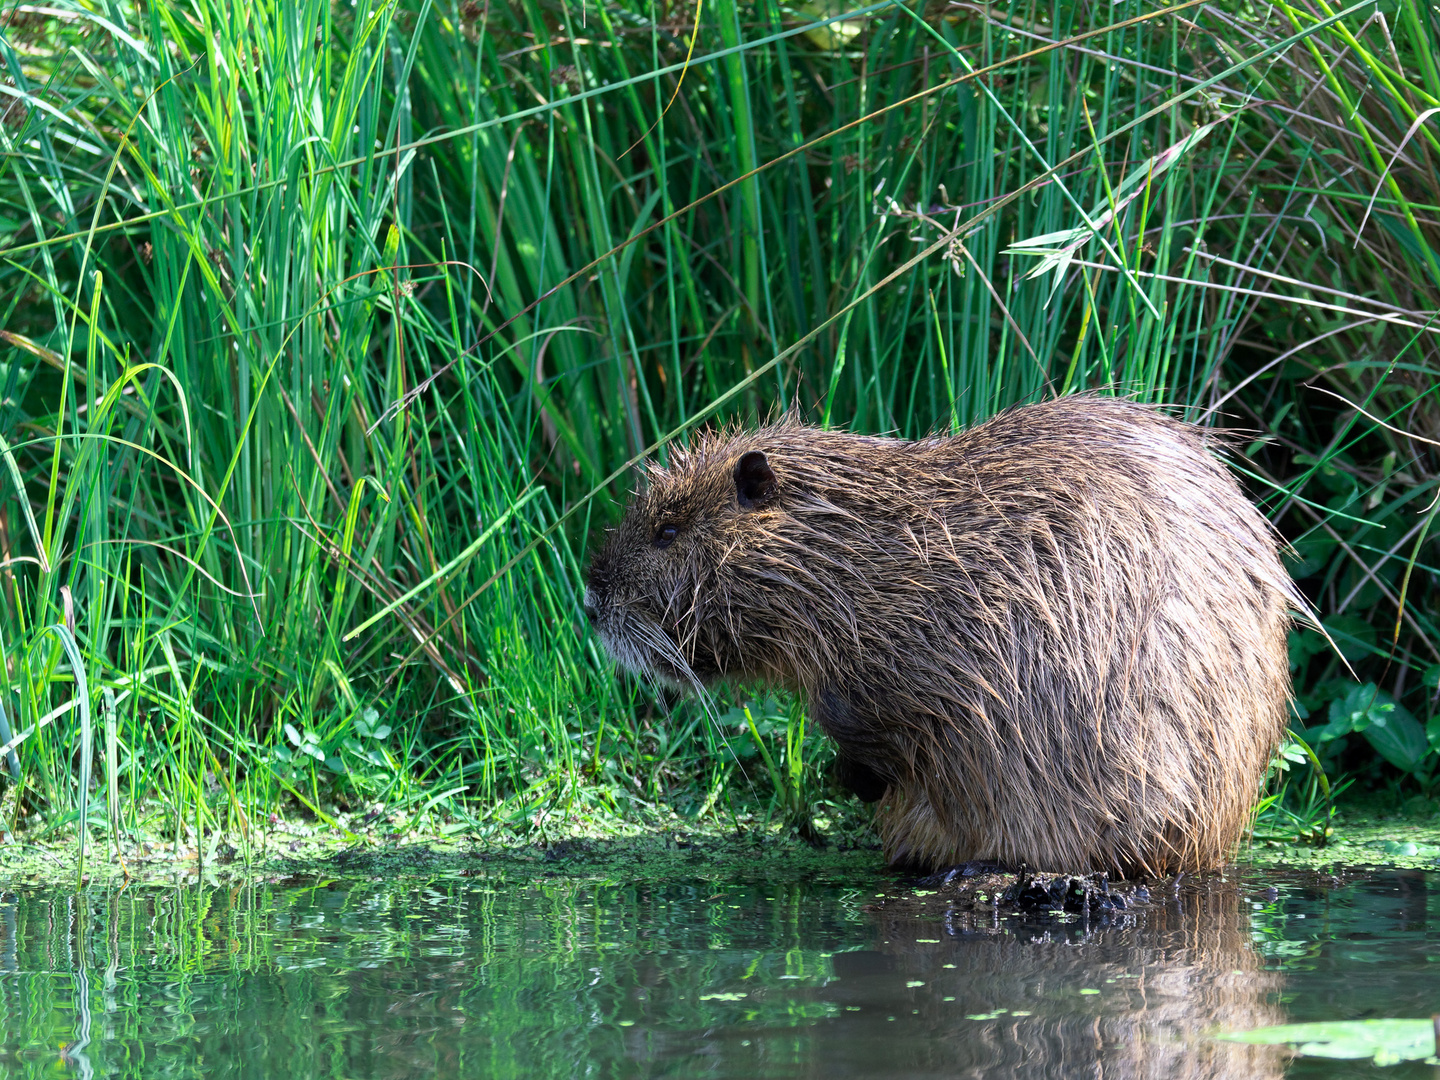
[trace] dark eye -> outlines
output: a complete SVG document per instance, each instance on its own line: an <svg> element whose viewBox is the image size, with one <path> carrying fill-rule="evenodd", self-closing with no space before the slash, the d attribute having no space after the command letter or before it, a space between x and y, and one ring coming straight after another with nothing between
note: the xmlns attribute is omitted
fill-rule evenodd
<svg viewBox="0 0 1440 1080"><path fill-rule="evenodd" d="M679 531L677 526L673 524L666 524L659 527L656 531L652 541L654 548L661 549L668 547L676 540Z"/></svg>

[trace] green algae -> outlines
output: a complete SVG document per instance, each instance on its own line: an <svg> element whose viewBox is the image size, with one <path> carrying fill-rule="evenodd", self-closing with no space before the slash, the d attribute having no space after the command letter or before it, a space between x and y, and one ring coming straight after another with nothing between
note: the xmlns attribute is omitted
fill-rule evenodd
<svg viewBox="0 0 1440 1080"><path fill-rule="evenodd" d="M429 829L398 829L386 819L341 821L339 825L273 820L247 835L211 834L198 845L191 834L178 844L152 836L125 841L119 853L96 838L87 857L86 879L89 884L199 880L216 883L290 875L352 876L502 873L513 876L562 876L603 881L653 882L700 875L729 880L783 872L787 876L871 874L888 876L878 841L859 812L844 820L827 820L827 842L819 847L800 838L794 830L748 816L723 822L679 818L641 823L577 819L549 829L481 835L440 819ZM1243 844L1235 860L1239 868L1323 871L1348 867L1430 869L1440 866L1440 813L1398 815L1356 810L1339 815L1325 846L1269 840ZM9 881L34 885L75 885L78 850L73 841L21 836L0 845L0 873ZM979 889L1003 889L1014 875L987 875Z"/></svg>
<svg viewBox="0 0 1440 1080"><path fill-rule="evenodd" d="M360 830L278 824L247 837L209 837L203 846L150 839L125 843L118 859L113 847L101 857L94 842L86 864L86 883L92 885L199 880L212 884L297 876L343 877L483 875L502 874L508 877L562 877L607 882L655 882L699 876L731 881L781 875L790 879L878 873L885 869L882 853L874 837L847 833L839 840L821 847L803 841L787 828L762 822L722 825L679 820L664 826L626 825L601 829L587 823L534 840L479 837L465 832ZM0 877L29 886L74 886L78 874L75 843L33 840L0 845Z"/></svg>
<svg viewBox="0 0 1440 1080"><path fill-rule="evenodd" d="M1237 861L1242 865L1271 868L1321 869L1341 866L1368 867L1392 866L1403 869L1436 869L1440 864L1440 815L1428 814L1420 817L1372 815L1360 813L1338 815L1332 835L1324 846L1266 841L1242 848Z"/></svg>

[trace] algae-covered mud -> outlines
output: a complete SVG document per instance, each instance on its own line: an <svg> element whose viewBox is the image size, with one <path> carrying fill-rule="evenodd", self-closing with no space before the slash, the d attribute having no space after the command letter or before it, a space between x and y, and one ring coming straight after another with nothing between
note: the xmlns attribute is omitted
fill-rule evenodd
<svg viewBox="0 0 1440 1080"><path fill-rule="evenodd" d="M431 829L396 828L378 814L335 823L297 823L274 819L244 835L212 834L199 843L191 832L175 839L154 835L127 841L118 853L100 837L91 840L82 870L75 841L2 834L10 841L0 844L0 880L30 887L77 885L116 887L137 883L185 883L238 884L262 877L302 873L335 876L468 871L476 867L503 865L518 873L539 866L544 873L655 881L689 872L720 873L761 862L782 876L861 867L878 873L883 861L878 840L861 814L830 822L819 846L801 841L793 832L748 816L727 825L678 818L647 825L573 822L528 835L480 836L441 822ZM1409 815L1349 815L1341 820L1326 846L1263 841L1246 842L1236 854L1236 866L1323 870L1334 867L1375 866L1421 869L1440 868L1440 813Z"/></svg>
<svg viewBox="0 0 1440 1080"><path fill-rule="evenodd" d="M507 850L482 850L464 841L304 847L244 871L242 859L194 868L155 859L145 880L99 877L79 891L9 873L0 901L0 1068L14 1076L615 1077L1164 1076L1168 1078L1365 1075L1371 1063L1296 1057L1293 1047L1236 1042L1219 1036L1290 1023L1431 1016L1440 979L1440 871L1427 851L1434 834L1356 838L1319 869L1251 864L1203 878L1113 885L1125 902L1076 910L1004 903L1015 875L981 873L946 883L916 883L883 871L876 850L817 851L762 831L699 834L668 830L617 841L583 838ZM1386 1070L1386 1076L1431 1075L1418 1062ZM1386 855L1383 844L1413 845L1417 853Z"/></svg>

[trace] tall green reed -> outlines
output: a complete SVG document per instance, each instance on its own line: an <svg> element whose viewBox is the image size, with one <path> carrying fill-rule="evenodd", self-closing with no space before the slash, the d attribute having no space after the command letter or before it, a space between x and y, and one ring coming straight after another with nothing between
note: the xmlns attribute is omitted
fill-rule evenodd
<svg viewBox="0 0 1440 1080"><path fill-rule="evenodd" d="M57 620L62 586L76 596L74 628L94 692L114 691L119 776L136 805L159 798L177 842L247 827L254 815L285 795L333 817L333 789L414 813L440 784L485 799L530 785L533 771L569 775L577 664L589 663L561 617L573 607L573 556L548 548L499 581L449 634L406 657L554 511L523 466L528 438L510 419L488 361L469 360L465 303L475 272L451 261L411 267L415 166L409 85L415 57L398 32L395 5L348 9L315 3L145 9L85 61L73 108L107 143L81 167L45 152L53 115L35 109L7 135L5 188L12 204L36 208L18 229L25 237L74 234L10 255L7 384L6 605L0 629L17 729L33 725L65 683L60 652L40 631ZM20 814L67 806L75 732L44 726L19 745L29 784ZM370 609L392 606L388 623L348 645L341 638ZM463 376L422 389L405 410L385 412L458 356ZM467 545L469 559L434 578ZM430 588L392 605L422 579ZM53 207L83 207L54 222ZM491 544L469 543L489 526Z"/></svg>

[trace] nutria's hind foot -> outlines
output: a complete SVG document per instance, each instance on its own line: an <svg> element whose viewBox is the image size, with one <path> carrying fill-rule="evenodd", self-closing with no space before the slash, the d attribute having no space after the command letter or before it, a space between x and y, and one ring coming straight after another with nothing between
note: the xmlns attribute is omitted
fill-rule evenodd
<svg viewBox="0 0 1440 1080"><path fill-rule="evenodd" d="M1130 903L1120 892L1112 890L1107 874L1097 873L1082 876L1066 875L1030 874L1022 872L1015 881L997 900L997 906L1030 913L1061 912L1086 915L1124 911Z"/></svg>

